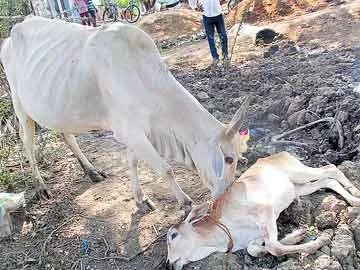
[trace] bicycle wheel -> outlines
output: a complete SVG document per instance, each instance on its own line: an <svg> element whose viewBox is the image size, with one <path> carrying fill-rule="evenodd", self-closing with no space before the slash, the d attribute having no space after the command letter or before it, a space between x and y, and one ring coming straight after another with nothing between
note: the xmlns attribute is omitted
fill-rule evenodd
<svg viewBox="0 0 360 270"><path fill-rule="evenodd" d="M137 22L140 17L140 9L135 5L131 5L127 7L124 13L125 13L125 20L130 23L134 23Z"/></svg>

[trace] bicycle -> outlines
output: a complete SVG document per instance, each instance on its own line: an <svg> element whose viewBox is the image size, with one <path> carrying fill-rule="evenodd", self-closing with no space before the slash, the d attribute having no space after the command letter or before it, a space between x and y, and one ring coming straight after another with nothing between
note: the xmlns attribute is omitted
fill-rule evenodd
<svg viewBox="0 0 360 270"><path fill-rule="evenodd" d="M135 23L139 20L141 13L140 8L135 4L135 0L130 0L127 7L126 8L123 13L126 21L130 23Z"/></svg>

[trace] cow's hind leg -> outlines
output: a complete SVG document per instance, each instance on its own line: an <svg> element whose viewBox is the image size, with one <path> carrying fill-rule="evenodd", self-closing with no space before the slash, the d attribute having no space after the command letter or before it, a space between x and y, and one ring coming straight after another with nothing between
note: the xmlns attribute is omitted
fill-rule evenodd
<svg viewBox="0 0 360 270"><path fill-rule="evenodd" d="M39 171L36 160L35 155L34 143L35 127L35 123L33 119L31 119L23 109L21 104L20 104L15 96L13 96L13 103L16 114L19 120L20 128L20 136L23 142L25 150L27 154L31 168L32 172L32 177L36 190L36 194L39 199L46 199L50 198L51 194L44 182Z"/></svg>
<svg viewBox="0 0 360 270"><path fill-rule="evenodd" d="M94 182L99 182L103 180L107 177L106 176L103 172L96 170L95 168L89 161L83 153L77 144L75 136L71 134L63 133L63 137L65 141L68 145L76 157L79 161L85 173L89 176L93 183Z"/></svg>

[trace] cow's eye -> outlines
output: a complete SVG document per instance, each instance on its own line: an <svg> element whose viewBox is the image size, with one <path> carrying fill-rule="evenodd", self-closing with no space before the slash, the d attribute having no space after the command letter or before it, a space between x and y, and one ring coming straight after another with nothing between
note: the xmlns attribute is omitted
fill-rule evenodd
<svg viewBox="0 0 360 270"><path fill-rule="evenodd" d="M225 157L225 162L228 164L232 164L234 161L235 160L231 157Z"/></svg>
<svg viewBox="0 0 360 270"><path fill-rule="evenodd" d="M176 232L172 233L170 236L171 240L174 240L178 235L178 233Z"/></svg>

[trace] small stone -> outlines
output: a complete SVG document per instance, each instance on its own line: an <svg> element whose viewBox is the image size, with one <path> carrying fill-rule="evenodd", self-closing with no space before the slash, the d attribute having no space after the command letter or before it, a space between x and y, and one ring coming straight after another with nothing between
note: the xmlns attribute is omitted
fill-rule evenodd
<svg viewBox="0 0 360 270"><path fill-rule="evenodd" d="M352 265L355 252L356 251L352 233L348 225L343 224L339 226L339 227L336 231L333 239L331 245L331 254L335 257L340 261L342 262L346 262Z"/></svg>
<svg viewBox="0 0 360 270"><path fill-rule="evenodd" d="M301 268L294 260L290 259L284 262L279 264L276 268L276 270L302 270L302 266Z"/></svg>
<svg viewBox="0 0 360 270"><path fill-rule="evenodd" d="M321 205L320 206L321 211L325 211L334 212L337 214L339 214L341 210L343 210L347 209L347 205L344 201L337 198L333 195L327 195L322 201Z"/></svg>
<svg viewBox="0 0 360 270"><path fill-rule="evenodd" d="M317 216L316 216L315 220L318 228L321 230L332 228L336 227L339 221L335 212L334 212L326 211L328 212L324 212Z"/></svg>
<svg viewBox="0 0 360 270"><path fill-rule="evenodd" d="M206 92L201 91L203 92L200 92L196 95L199 100L201 101L205 101L211 98L209 96Z"/></svg>
<svg viewBox="0 0 360 270"><path fill-rule="evenodd" d="M324 246L321 248L321 252L329 256L331 255L331 251L329 246Z"/></svg>

